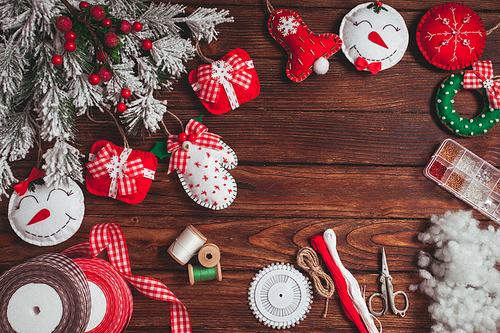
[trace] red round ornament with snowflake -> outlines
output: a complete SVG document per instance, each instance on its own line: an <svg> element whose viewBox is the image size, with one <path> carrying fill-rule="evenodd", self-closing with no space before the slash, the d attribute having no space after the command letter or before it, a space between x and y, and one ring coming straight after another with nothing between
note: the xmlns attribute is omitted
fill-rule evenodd
<svg viewBox="0 0 500 333"><path fill-rule="evenodd" d="M417 30L416 38L419 49L427 60L432 64L440 68L447 70L458 70L469 66L476 62L481 55L484 49L486 41L486 35L483 23L478 14L466 5L455 3L446 3L435 7L429 10L423 17L419 23Z"/></svg>

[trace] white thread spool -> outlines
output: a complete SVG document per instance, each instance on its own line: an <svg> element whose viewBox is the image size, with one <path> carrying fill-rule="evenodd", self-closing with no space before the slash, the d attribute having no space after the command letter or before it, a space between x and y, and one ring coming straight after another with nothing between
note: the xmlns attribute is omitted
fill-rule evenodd
<svg viewBox="0 0 500 333"><path fill-rule="evenodd" d="M200 249L205 243L207 239L204 235L193 226L189 225L176 239L170 246L168 249L168 253L179 263L184 266Z"/></svg>

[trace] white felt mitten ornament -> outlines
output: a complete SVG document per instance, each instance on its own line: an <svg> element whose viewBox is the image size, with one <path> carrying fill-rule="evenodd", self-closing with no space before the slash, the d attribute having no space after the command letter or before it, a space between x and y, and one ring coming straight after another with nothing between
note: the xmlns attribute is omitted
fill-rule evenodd
<svg viewBox="0 0 500 333"><path fill-rule="evenodd" d="M14 187L15 190L9 202L9 211L8 215L10 223L13 229L20 238L29 243L40 246L48 246L58 244L68 239L77 232L82 222L84 214L84 196L82 191L78 185L70 178L66 184L64 183L56 187L47 187L43 181L44 171L34 168L27 179Z"/></svg>
<svg viewBox="0 0 500 333"><path fill-rule="evenodd" d="M207 128L198 121L191 119L188 123L184 132L177 135L169 135L167 142L167 151L171 154L167 173L177 170L178 176L187 194L197 203L210 209L219 210L227 208L235 199L237 192L237 186L235 180L227 170L234 169L237 165L237 157L233 150L221 140L219 135L208 132Z"/></svg>

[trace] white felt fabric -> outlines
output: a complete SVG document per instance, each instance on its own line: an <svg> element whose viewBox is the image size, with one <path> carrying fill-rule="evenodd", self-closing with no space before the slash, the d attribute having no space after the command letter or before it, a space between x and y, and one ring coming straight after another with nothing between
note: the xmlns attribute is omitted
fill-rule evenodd
<svg viewBox="0 0 500 333"><path fill-rule="evenodd" d="M235 152L226 144L220 140L219 143L223 148L223 150L217 150L209 149L192 144L188 152L187 166L184 174L178 171L179 178L187 194L197 203L205 207L216 210L220 210L226 208L235 200L237 192L237 186L235 180L227 170L234 169L237 165L238 161Z"/></svg>
<svg viewBox="0 0 500 333"><path fill-rule="evenodd" d="M343 42L342 49L347 59L354 64L361 55L368 63L377 62L381 62L381 70L389 68L393 66L401 60L407 48L409 40L409 34L403 18L395 9L385 4L382 6L388 10L386 11L382 9L376 14L373 8L367 8L372 2L368 2L359 5L354 8L343 18L340 28L339 35ZM368 36L372 32L378 33L388 48L386 48L370 40Z"/></svg>
<svg viewBox="0 0 500 333"><path fill-rule="evenodd" d="M58 244L68 239L77 232L82 222L84 214L84 196L82 190L73 180L69 180L67 185L63 184L55 188L42 185L35 185L35 192L28 191L20 197L15 190L9 202L9 206L8 215L11 226L18 236L28 243L40 246L48 246ZM38 222L28 225L33 218L43 210L48 210L50 216Z"/></svg>
<svg viewBox="0 0 500 333"><path fill-rule="evenodd" d="M35 283L29 283L16 290L9 301L7 308L7 319L14 330L19 333L50 333L58 326L62 318L63 312L63 307L61 299L57 292L50 285Z"/></svg>

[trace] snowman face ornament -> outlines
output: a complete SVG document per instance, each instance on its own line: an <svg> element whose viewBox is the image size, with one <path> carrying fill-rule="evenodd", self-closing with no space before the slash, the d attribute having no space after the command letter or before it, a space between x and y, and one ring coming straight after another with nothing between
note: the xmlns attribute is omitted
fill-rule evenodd
<svg viewBox="0 0 500 333"><path fill-rule="evenodd" d="M342 49L347 59L353 63L358 70L370 71L374 76L379 71L392 67L401 60L407 48L409 40L409 36L407 28L403 18L396 10L389 6L378 2L364 3L359 5L351 10L343 19L341 23L339 35L343 42Z"/></svg>
<svg viewBox="0 0 500 333"><path fill-rule="evenodd" d="M58 244L68 239L77 232L82 222L84 214L84 198L82 190L73 180L69 179L67 184L62 184L56 187L49 187L45 185L34 185L34 191L28 190L22 195L15 190L9 202L8 217L12 228L20 238L29 243L40 246L48 246Z"/></svg>

